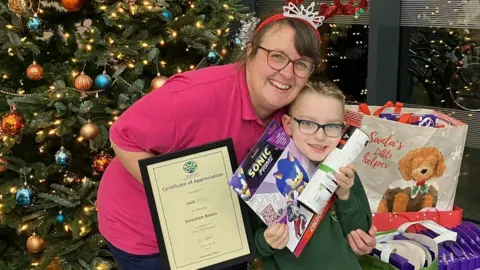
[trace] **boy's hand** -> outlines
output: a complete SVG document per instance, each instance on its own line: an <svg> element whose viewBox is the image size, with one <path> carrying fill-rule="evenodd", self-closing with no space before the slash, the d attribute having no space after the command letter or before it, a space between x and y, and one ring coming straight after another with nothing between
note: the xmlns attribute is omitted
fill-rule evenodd
<svg viewBox="0 0 480 270"><path fill-rule="evenodd" d="M264 235L266 241L272 249L283 249L286 245L289 239L289 233L288 228L286 224L278 224L278 223L270 226L265 230Z"/></svg>
<svg viewBox="0 0 480 270"><path fill-rule="evenodd" d="M348 167L343 167L339 169L340 172L335 174L336 180L337 183L339 187L337 188L336 193L339 199L342 200L348 200L350 194L350 190L354 183L355 175L355 167L352 163L346 166Z"/></svg>

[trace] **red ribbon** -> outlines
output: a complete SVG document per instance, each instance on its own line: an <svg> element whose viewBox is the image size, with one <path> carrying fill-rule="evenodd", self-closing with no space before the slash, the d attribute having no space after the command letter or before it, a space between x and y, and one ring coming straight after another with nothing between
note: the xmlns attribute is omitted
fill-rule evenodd
<svg viewBox="0 0 480 270"><path fill-rule="evenodd" d="M425 184L425 180L421 181L416 182L416 186L424 186Z"/></svg>

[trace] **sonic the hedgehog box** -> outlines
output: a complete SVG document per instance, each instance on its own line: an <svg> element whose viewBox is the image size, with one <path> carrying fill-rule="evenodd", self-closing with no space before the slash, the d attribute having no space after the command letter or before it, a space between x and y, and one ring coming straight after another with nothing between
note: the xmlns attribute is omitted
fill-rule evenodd
<svg viewBox="0 0 480 270"><path fill-rule="evenodd" d="M297 202L297 198L317 170L314 164L298 151L290 137L285 133L279 122L273 120L260 139L242 162L229 181L230 185L254 212L268 225L276 223L288 224L290 237L286 247L298 257L320 222L324 213L317 215L302 206ZM324 209L328 211L329 206Z"/></svg>

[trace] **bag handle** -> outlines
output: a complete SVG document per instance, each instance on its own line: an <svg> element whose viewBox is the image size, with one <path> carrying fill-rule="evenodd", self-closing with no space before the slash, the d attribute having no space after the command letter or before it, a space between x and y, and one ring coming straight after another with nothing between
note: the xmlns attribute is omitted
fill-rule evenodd
<svg viewBox="0 0 480 270"><path fill-rule="evenodd" d="M408 228L412 225L419 224L433 231L439 235L433 240L438 244L448 241L453 241L455 242L457 238L457 233L453 231L449 230L435 222L430 220L421 220L423 221L418 221L405 223L398 228L398 232L402 233L406 233Z"/></svg>
<svg viewBox="0 0 480 270"><path fill-rule="evenodd" d="M401 114L402 109L403 107L403 103L399 102L396 102L395 105L392 101L388 101L387 103L380 108L378 109L372 114L367 104L363 103L359 105L358 110L359 108L359 112L361 112L367 115L371 115L378 116L387 108L394 108L394 113L397 114Z"/></svg>

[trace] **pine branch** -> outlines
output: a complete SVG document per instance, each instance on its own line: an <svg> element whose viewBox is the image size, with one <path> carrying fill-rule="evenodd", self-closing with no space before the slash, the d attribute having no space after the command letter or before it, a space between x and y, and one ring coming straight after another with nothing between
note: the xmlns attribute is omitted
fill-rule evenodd
<svg viewBox="0 0 480 270"><path fill-rule="evenodd" d="M88 270L94 270L95 268L90 267L90 265L88 263L81 259L78 259L79 264L85 269Z"/></svg>
<svg viewBox="0 0 480 270"><path fill-rule="evenodd" d="M59 256L63 256L68 254L79 249L79 248L83 246L84 242L78 242L74 244L73 244L66 248L62 251L57 254Z"/></svg>
<svg viewBox="0 0 480 270"><path fill-rule="evenodd" d="M48 212L46 211L39 211L37 212L23 217L21 222L23 223L30 220L42 218L48 215Z"/></svg>
<svg viewBox="0 0 480 270"><path fill-rule="evenodd" d="M74 193L74 191L69 188L65 187L65 186L54 183L55 184L51 184L50 187L55 190L61 192L71 195L75 194Z"/></svg>
<svg viewBox="0 0 480 270"><path fill-rule="evenodd" d="M77 201L76 202L72 202L57 195L45 193L40 193L39 192L38 197L43 199L52 201L64 207L69 208L77 206L81 203Z"/></svg>
<svg viewBox="0 0 480 270"><path fill-rule="evenodd" d="M58 203L54 202L47 202L43 203L37 204L30 206L27 210L30 212L32 212L40 210L47 210L53 208L58 207Z"/></svg>

